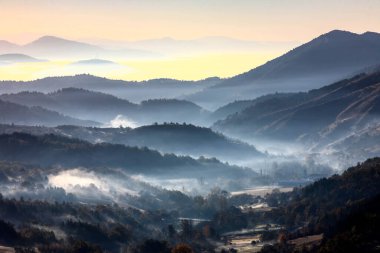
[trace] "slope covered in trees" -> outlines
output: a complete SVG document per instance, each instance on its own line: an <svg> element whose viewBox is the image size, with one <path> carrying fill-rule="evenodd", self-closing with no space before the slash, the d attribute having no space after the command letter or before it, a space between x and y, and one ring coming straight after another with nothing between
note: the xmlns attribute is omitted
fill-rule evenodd
<svg viewBox="0 0 380 253"><path fill-rule="evenodd" d="M220 131L235 135L246 137L258 137L266 139L288 140L301 139L306 142L316 142L320 145L326 145L346 135L350 134L355 130L359 130L377 121L380 113L379 106L379 96L380 70L359 75L306 93L296 93L285 95L283 94L273 95L272 99L265 100L249 107L244 110L216 123L213 127Z"/></svg>
<svg viewBox="0 0 380 253"><path fill-rule="evenodd" d="M104 93L75 88L65 88L54 92L46 94L39 92L22 92L14 94L4 94L0 96L2 100L29 106L37 106L56 111L64 114L83 119L98 121L107 124L118 116L121 116L139 125L148 124L155 122L189 122L202 123L208 112L192 102L174 99L152 99L143 101L139 104L132 103L126 100Z"/></svg>
<svg viewBox="0 0 380 253"><path fill-rule="evenodd" d="M10 135L0 135L0 159L10 161L16 161L42 165L45 166L54 166L75 167L79 166L88 167L105 167L122 168L129 172L134 173L154 174L159 173L168 175L171 173L181 173L194 176L205 176L210 173L216 173L222 176L231 177L239 177L246 173L250 174L249 170L244 170L237 167L224 164L215 159L200 159L196 160L189 157L179 157L172 154L167 154L163 155L156 151L145 148L129 147L121 145L104 143L100 144L92 144L88 142L55 135L34 136L29 134L19 133L15 133Z"/></svg>

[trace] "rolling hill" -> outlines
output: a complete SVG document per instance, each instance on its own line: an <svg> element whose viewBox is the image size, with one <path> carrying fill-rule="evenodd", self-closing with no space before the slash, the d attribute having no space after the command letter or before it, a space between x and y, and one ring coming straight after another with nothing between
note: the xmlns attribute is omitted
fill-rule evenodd
<svg viewBox="0 0 380 253"><path fill-rule="evenodd" d="M0 40L0 53L3 54L12 53L16 51L19 47L19 45L9 42L5 40Z"/></svg>
<svg viewBox="0 0 380 253"><path fill-rule="evenodd" d="M79 60L85 58L91 58L96 57L122 59L139 58L146 57L159 56L159 54L145 50L124 48L119 50L109 50L95 45L62 38L54 36L44 36L24 45L19 45L4 41L0 41L0 53L15 54L25 54L48 59L55 60L69 59L71 60L75 59Z"/></svg>
<svg viewBox="0 0 380 253"><path fill-rule="evenodd" d="M292 239L300 238L304 239L309 236L321 234L323 238L320 244L310 247L316 252L377 252L379 241L379 232L377 228L380 223L379 215L380 207L379 203L380 197L379 177L380 173L380 158L373 158L348 169L341 175L335 175L329 178L324 178L304 187L285 194L273 194L267 198L271 205L277 208L268 216L275 221L286 225L288 231L287 238ZM279 243L274 246L269 246L261 252L300 252L300 247L291 244L291 240L289 240L289 245ZM307 248L306 242L303 248ZM288 246L287 250L283 249Z"/></svg>
<svg viewBox="0 0 380 253"><path fill-rule="evenodd" d="M76 119L71 117L65 116L54 111L49 110L36 106L28 107L26 106L0 100L0 122L3 124L11 124L32 125L36 125L55 126L65 124L70 124L88 126L95 126L99 124L92 121L87 121Z"/></svg>
<svg viewBox="0 0 380 253"><path fill-rule="evenodd" d="M128 147L123 145L103 143L99 144L94 144L84 141L51 134L48 135L38 136L22 133L15 133L8 135L0 135L0 160L15 161L45 166L60 166L68 168L78 167L99 168L103 167L114 168L121 168L127 172L137 174L154 175L152 174L161 175L166 174L172 177L179 177L179 174L186 175L193 178L200 177L205 177L209 174L217 173L221 176L234 178L244 175L254 175L254 172L237 167L224 164L215 159L200 159L196 160L189 157L181 157L170 154L163 155L158 152L144 148Z"/></svg>
<svg viewBox="0 0 380 253"><path fill-rule="evenodd" d="M254 146L249 145L243 142L225 137L221 134L213 132L211 129L184 124L164 124L162 125L152 125L139 127L134 129L128 128L101 128L73 126L59 126L55 128L0 125L0 134L10 134L16 132L22 132L36 135L53 134L86 140L92 143L98 143L103 142L127 145L128 146L147 147L165 153L173 153L179 155L190 155L194 157L198 157L202 156L209 157L215 157L220 160L227 161L241 162L245 160L253 160L259 158L263 158L264 154L256 150Z"/></svg>
<svg viewBox="0 0 380 253"><path fill-rule="evenodd" d="M194 93L200 91L206 87L211 86L221 81L219 78L210 78L199 81L182 81L170 79L155 79L141 82L131 81L112 80L90 75L76 75L78 76L52 77L31 81L24 82L6 81L0 81L0 94L13 93L18 93L23 91L50 92L54 92L66 88L75 88L101 92L123 98L135 103L139 103L144 100L166 98L166 99L183 97L185 95Z"/></svg>
<svg viewBox="0 0 380 253"><path fill-rule="evenodd" d="M0 63L6 63L10 64L13 63L30 62L41 62L45 60L43 60L37 59L33 57L27 55L21 54L4 54L0 55Z"/></svg>
<svg viewBox="0 0 380 253"><path fill-rule="evenodd" d="M64 114L83 119L99 121L107 124L112 120L119 116L135 122L139 125L147 124L151 124L155 122L186 122L201 123L206 116L208 112L204 110L200 107L190 102L181 100L171 99L159 99L143 101L139 104L135 104L125 100L107 94L75 88L65 88L54 92L46 94L38 92L22 92L15 94L6 94L0 95L0 99L29 106L38 106L57 111Z"/></svg>

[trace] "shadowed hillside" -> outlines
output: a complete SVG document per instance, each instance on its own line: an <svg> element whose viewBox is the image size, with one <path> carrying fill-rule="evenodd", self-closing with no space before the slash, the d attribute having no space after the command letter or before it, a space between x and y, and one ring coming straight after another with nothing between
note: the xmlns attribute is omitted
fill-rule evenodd
<svg viewBox="0 0 380 253"><path fill-rule="evenodd" d="M0 99L29 106L38 106L60 112L64 114L79 118L98 121L107 124L118 116L134 122L138 125L149 124L156 122L184 122L203 123L204 119L208 113L200 107L193 103L187 101L174 99L153 99L141 102L140 104L135 104L108 94L75 88L65 88L54 92L46 94L38 92L22 92L15 94L4 94L0 96Z"/></svg>
<svg viewBox="0 0 380 253"><path fill-rule="evenodd" d="M367 32L369 33L357 34L344 31L335 30L318 37L309 42L298 47L281 56L247 72L225 80L223 82L196 94L188 96L188 99L202 105L207 102L208 98L213 98L215 104L227 103L236 100L252 99L261 95L271 93L276 91L280 92L299 91L315 88L349 77L366 69L380 64L380 34Z"/></svg>
<svg viewBox="0 0 380 253"><path fill-rule="evenodd" d="M350 79L343 80L328 86L305 93L297 93L285 95L277 95L271 100L264 101L249 107L244 110L216 123L215 128L221 131L236 135L253 137L257 136L265 138L274 138L288 140L301 139L305 141L316 141L321 145L343 137L350 134L354 131L365 128L367 125L378 121L380 112L379 101L379 95L380 71L358 75Z"/></svg>
<svg viewBox="0 0 380 253"><path fill-rule="evenodd" d="M35 106L29 107L13 103L0 100L0 122L3 124L11 124L32 125L36 125L55 126L65 124L70 124L88 126L95 126L99 124L94 121L89 121L81 120L62 115L54 111L48 110L41 107Z"/></svg>

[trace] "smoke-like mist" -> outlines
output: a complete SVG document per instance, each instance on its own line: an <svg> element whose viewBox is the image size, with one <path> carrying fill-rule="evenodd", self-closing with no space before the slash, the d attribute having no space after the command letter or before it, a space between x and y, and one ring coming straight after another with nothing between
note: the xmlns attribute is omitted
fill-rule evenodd
<svg viewBox="0 0 380 253"><path fill-rule="evenodd" d="M114 119L110 121L110 123L105 127L111 127L116 128L121 126L124 127L135 128L139 126L138 123L122 115L117 115Z"/></svg>

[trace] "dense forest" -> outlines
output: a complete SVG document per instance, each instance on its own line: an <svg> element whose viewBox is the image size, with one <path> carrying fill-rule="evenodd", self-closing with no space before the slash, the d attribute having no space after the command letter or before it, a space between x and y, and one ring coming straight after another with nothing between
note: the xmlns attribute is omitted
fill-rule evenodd
<svg viewBox="0 0 380 253"><path fill-rule="evenodd" d="M8 198L3 195L0 199L0 212L1 216L0 229L0 240L2 244L14 247L20 252L35 252L36 248L41 252L166 252L179 252L178 248L185 247L195 252L214 252L215 242L224 239L226 231L249 230L260 224L277 224L281 226L280 230L262 230L257 232L264 243L261 252L377 252L379 243L379 234L377 228L379 224L380 170L380 158L374 158L349 169L342 174L319 180L312 184L286 193L274 192L263 197L255 197L251 195L231 195L226 191L215 189L205 196L188 196L178 191L157 190L154 198L143 195L135 198L135 203L141 202L143 209L125 206L114 203L89 205L74 201L48 201ZM3 162L1 166L3 178L10 178L14 171L39 169L34 166ZM264 211L247 211L240 207L247 203L261 203L266 202L271 209ZM311 245L294 243L297 239L322 234L324 238L317 244ZM171 204L162 209L151 208L156 198L160 198L162 202ZM180 217L190 214L205 218L196 223Z"/></svg>

